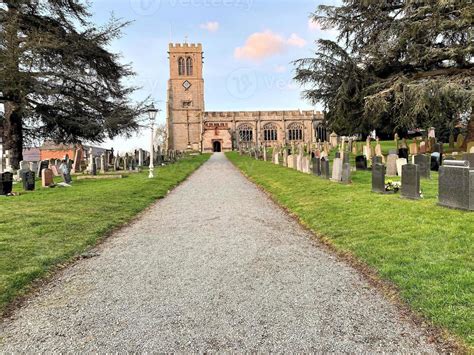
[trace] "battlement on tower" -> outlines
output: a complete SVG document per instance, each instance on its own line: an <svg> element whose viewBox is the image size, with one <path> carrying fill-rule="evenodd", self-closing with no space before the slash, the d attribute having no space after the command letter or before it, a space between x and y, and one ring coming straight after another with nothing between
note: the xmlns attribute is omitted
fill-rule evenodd
<svg viewBox="0 0 474 355"><path fill-rule="evenodd" d="M169 43L169 51L178 52L202 52L202 44L200 43Z"/></svg>

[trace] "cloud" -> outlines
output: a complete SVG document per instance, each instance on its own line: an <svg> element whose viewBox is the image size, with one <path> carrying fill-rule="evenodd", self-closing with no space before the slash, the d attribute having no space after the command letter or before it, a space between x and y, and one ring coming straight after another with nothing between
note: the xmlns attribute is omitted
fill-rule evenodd
<svg viewBox="0 0 474 355"><path fill-rule="evenodd" d="M305 40L297 35L296 33L292 33L290 37L287 42L290 46L293 46L301 48L305 46L307 44L306 40Z"/></svg>
<svg viewBox="0 0 474 355"><path fill-rule="evenodd" d="M213 22L211 21L200 25L200 28L206 30L210 32L217 32L220 26L219 22Z"/></svg>
<svg viewBox="0 0 474 355"><path fill-rule="evenodd" d="M300 48L306 46L306 41L294 33L287 39L286 39L280 35L276 34L269 30L253 33L247 39L244 46L236 48L234 54L237 59L260 60L279 54L283 53L290 47L295 46Z"/></svg>

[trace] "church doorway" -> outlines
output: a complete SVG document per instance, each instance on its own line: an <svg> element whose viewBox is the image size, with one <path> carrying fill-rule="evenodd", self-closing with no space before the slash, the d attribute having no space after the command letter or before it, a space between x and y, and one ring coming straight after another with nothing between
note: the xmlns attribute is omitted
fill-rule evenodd
<svg viewBox="0 0 474 355"><path fill-rule="evenodd" d="M222 148L221 146L221 142L219 141L213 141L213 152L221 152Z"/></svg>

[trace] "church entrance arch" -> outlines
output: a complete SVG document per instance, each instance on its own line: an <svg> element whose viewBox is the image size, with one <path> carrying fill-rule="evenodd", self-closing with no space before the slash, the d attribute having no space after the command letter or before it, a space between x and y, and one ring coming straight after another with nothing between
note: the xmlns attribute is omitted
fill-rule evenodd
<svg viewBox="0 0 474 355"><path fill-rule="evenodd" d="M222 148L221 141L213 141L213 152L221 152L222 150Z"/></svg>

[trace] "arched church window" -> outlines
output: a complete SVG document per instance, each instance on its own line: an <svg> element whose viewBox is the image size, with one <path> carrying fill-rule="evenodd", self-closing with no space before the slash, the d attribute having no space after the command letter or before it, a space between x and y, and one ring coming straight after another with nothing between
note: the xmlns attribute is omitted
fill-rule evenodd
<svg viewBox="0 0 474 355"><path fill-rule="evenodd" d="M193 61L191 57L187 57L186 60L186 75L188 76L192 76L193 74Z"/></svg>
<svg viewBox="0 0 474 355"><path fill-rule="evenodd" d="M326 141L328 140L327 136L327 131L325 127L321 125L318 125L316 129L316 138L321 140L322 141Z"/></svg>
<svg viewBox="0 0 474 355"><path fill-rule="evenodd" d="M182 57L181 56L178 60L178 73L180 76L185 75L185 59Z"/></svg>
<svg viewBox="0 0 474 355"><path fill-rule="evenodd" d="M303 140L303 125L300 123L293 123L288 126L288 140L291 141L299 141Z"/></svg>
<svg viewBox="0 0 474 355"><path fill-rule="evenodd" d="M265 125L264 126L264 141L277 141L277 133L278 129L275 123L269 123Z"/></svg>
<svg viewBox="0 0 474 355"><path fill-rule="evenodd" d="M253 130L251 126L247 124L243 124L241 125L240 125L238 130L239 134L240 141L245 142L251 142L253 139Z"/></svg>

